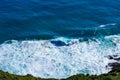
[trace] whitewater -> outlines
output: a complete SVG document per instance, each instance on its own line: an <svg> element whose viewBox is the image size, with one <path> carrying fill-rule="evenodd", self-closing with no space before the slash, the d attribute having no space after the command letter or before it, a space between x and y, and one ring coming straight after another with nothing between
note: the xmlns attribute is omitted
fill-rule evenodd
<svg viewBox="0 0 120 80"><path fill-rule="evenodd" d="M14 74L23 75L30 74L36 77L47 78L66 78L72 75L83 73L81 74L88 74L92 75L93 74L97 74L97 75L109 72L111 69L111 67L107 65L110 63L115 62L117 61L113 60L109 60L111 59L107 58L111 55L118 55L119 57L120 47L120 36L119 34L117 35L105 36L101 38L94 38L86 40L80 39L76 39L61 37L55 39L45 40L12 40L6 41L0 45L0 69L6 72L9 72Z"/></svg>

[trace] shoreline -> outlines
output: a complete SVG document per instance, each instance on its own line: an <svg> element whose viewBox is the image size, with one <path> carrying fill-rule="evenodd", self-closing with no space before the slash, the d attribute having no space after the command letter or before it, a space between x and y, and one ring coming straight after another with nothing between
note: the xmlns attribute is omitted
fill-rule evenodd
<svg viewBox="0 0 120 80"><path fill-rule="evenodd" d="M37 78L29 74L24 76L19 75L11 74L7 72L2 72L4 71L0 70L0 80L120 80L120 67L118 67L114 69L113 70L106 74L102 74L97 76L98 75L92 75L86 74L88 75L80 74L74 75L69 77L65 79L61 79L47 78L49 79L41 78Z"/></svg>

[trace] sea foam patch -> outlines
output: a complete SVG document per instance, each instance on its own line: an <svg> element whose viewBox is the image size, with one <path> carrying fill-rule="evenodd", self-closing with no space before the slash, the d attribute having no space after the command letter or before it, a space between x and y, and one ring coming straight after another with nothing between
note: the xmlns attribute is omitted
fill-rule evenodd
<svg viewBox="0 0 120 80"><path fill-rule="evenodd" d="M7 71L11 73L21 75L32 74L33 76L45 78L65 78L70 76L73 75L81 73L86 74L100 74L109 72L111 69L108 65L107 67L108 64L115 61L108 58L109 55L112 55L119 54L120 50L120 37L118 34L116 38L116 36L108 36L103 39L99 39L84 41L80 42L79 39L73 39L59 38L52 40L40 40L28 41L30 40L22 41L12 40L4 43L0 45L0 69L4 71ZM63 45L55 45L58 44L60 43Z"/></svg>
<svg viewBox="0 0 120 80"><path fill-rule="evenodd" d="M112 23L108 24L101 25L98 27L103 27L110 26L114 26L118 24L115 23Z"/></svg>

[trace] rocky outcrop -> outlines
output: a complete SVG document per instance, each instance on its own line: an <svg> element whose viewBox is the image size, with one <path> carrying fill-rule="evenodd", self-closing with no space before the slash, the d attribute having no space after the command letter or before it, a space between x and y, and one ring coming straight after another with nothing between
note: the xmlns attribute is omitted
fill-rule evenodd
<svg viewBox="0 0 120 80"><path fill-rule="evenodd" d="M120 67L120 56L116 55L109 56L109 59L114 60L116 61L112 63L110 63L107 65L113 68L111 69L115 69Z"/></svg>

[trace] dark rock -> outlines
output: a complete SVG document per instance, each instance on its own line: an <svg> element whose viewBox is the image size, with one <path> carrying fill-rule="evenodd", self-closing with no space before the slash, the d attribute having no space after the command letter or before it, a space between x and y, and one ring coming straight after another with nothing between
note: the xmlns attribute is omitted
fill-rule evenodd
<svg viewBox="0 0 120 80"><path fill-rule="evenodd" d="M110 59L111 59L119 61L120 60L120 56L119 58L118 55L112 55L111 57L111 55L107 57Z"/></svg>
<svg viewBox="0 0 120 80"><path fill-rule="evenodd" d="M116 62L112 63L110 63L107 65L113 68L111 69L115 69L120 67L120 63Z"/></svg>
<svg viewBox="0 0 120 80"><path fill-rule="evenodd" d="M119 61L120 59L120 57L116 58L113 59Z"/></svg>
<svg viewBox="0 0 120 80"><path fill-rule="evenodd" d="M113 56L108 56L109 59L114 59Z"/></svg>

